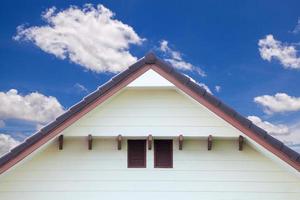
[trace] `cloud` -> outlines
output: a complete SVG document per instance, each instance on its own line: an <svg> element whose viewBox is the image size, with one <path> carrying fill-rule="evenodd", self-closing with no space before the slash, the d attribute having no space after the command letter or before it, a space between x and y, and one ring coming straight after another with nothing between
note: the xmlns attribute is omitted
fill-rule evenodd
<svg viewBox="0 0 300 200"><path fill-rule="evenodd" d="M35 127L36 131L40 131L45 125L46 124L37 123Z"/></svg>
<svg viewBox="0 0 300 200"><path fill-rule="evenodd" d="M300 153L300 144L293 144L295 145L291 145L289 146L297 152Z"/></svg>
<svg viewBox="0 0 300 200"><path fill-rule="evenodd" d="M282 140L284 143L288 145L292 148L300 153L300 121L297 122L289 126L290 132L290 134L285 136L280 136L278 139Z"/></svg>
<svg viewBox="0 0 300 200"><path fill-rule="evenodd" d="M16 140L9 135L5 134L0 134L0 157L3 153L4 154L14 147L19 144L19 141Z"/></svg>
<svg viewBox="0 0 300 200"><path fill-rule="evenodd" d="M83 8L72 6L64 10L57 12L55 7L48 9L42 16L46 23L44 26L39 26L25 27L24 25L17 27L17 33L14 39L19 40L31 41L45 52L52 54L61 59L68 59L72 62L80 65L86 69L99 73L104 72L111 72L115 73L123 70L138 60L129 52L130 44L139 45L145 40L139 37L132 27L114 18L114 14L112 11L100 4L95 7L90 4L86 4Z"/></svg>
<svg viewBox="0 0 300 200"><path fill-rule="evenodd" d="M4 120L5 119L16 119L32 121L42 123L46 123L50 121L55 119L56 117L64 112L64 108L58 101L55 97L51 96L46 96L37 92L33 92L23 96L15 89L12 89L7 92L0 92L0 119Z"/></svg>
<svg viewBox="0 0 300 200"><path fill-rule="evenodd" d="M288 126L281 124L276 125L271 123L267 121L264 121L260 118L256 116L248 116L247 118L253 122L256 125L265 130L269 133L273 135L287 135L289 134L289 130Z"/></svg>
<svg viewBox="0 0 300 200"><path fill-rule="evenodd" d="M215 87L215 91L219 93L221 90L221 86L217 85Z"/></svg>
<svg viewBox="0 0 300 200"><path fill-rule="evenodd" d="M248 119L252 121L253 123L267 131L267 132L287 145L300 153L300 122L299 120L290 124L277 124L271 123L267 121L264 121L260 118L256 116L248 116Z"/></svg>
<svg viewBox="0 0 300 200"><path fill-rule="evenodd" d="M300 18L298 18L297 24L293 30L292 33L297 34L300 32Z"/></svg>
<svg viewBox="0 0 300 200"><path fill-rule="evenodd" d="M195 83L196 83L202 87L208 92L211 94L212 94L212 93L208 86L205 84L201 82L199 82L194 79L188 75L186 74L184 74L185 76L189 78L189 79Z"/></svg>
<svg viewBox="0 0 300 200"><path fill-rule="evenodd" d="M300 67L300 57L297 56L297 51L294 45L283 44L281 41L274 39L273 35L267 35L264 39L260 39L258 43L260 55L263 59L269 61L269 62L273 59L277 60L282 64L284 68L299 69Z"/></svg>
<svg viewBox="0 0 300 200"><path fill-rule="evenodd" d="M294 97L290 96L285 93L276 93L274 96L268 95L259 96L254 98L254 102L260 104L263 108L265 113L269 114L296 111L300 110L300 98L298 97Z"/></svg>
<svg viewBox="0 0 300 200"><path fill-rule="evenodd" d="M160 43L160 45L159 50L164 53L168 57L164 59L171 64L173 66L181 70L189 71L193 71L197 73L201 76L203 77L207 75L206 74L202 69L191 64L183 60L182 55L180 52L172 50L168 45L168 41L164 40L163 39Z"/></svg>
<svg viewBox="0 0 300 200"><path fill-rule="evenodd" d="M77 83L73 86L80 92L88 93L89 91L85 86L79 83Z"/></svg>

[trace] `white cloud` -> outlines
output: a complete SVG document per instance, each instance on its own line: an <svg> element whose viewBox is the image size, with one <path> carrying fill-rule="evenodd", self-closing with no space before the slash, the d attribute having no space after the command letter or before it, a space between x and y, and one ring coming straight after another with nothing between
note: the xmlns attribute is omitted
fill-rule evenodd
<svg viewBox="0 0 300 200"><path fill-rule="evenodd" d="M259 96L254 98L254 102L255 102L263 106L264 112L268 114L279 113L291 111L296 111L300 110L300 98L298 97L294 97L290 96L285 93L276 93L274 96L268 95Z"/></svg>
<svg viewBox="0 0 300 200"><path fill-rule="evenodd" d="M47 24L43 26L35 26L29 27L19 26L17 30L17 35L13 38L16 40L24 40L31 41L45 52L52 54L61 59L67 59L82 66L87 69L96 72L118 72L123 70L138 60L128 51L131 44L139 45L145 40L139 37L132 27L114 18L114 13L102 5L98 4L95 8L90 4L86 4L82 9L75 6L72 6L65 10L57 12L55 7L48 9L42 16Z"/></svg>
<svg viewBox="0 0 300 200"><path fill-rule="evenodd" d="M64 112L64 108L62 106L55 97L51 96L46 96L37 92L35 92L22 96L16 89L12 89L7 92L0 92L0 119L16 119L25 120L43 123L46 123L56 118L56 117Z"/></svg>
<svg viewBox="0 0 300 200"><path fill-rule="evenodd" d="M273 59L278 60L283 66L285 68L299 69L300 67L300 57L297 56L297 51L294 45L283 44L281 41L274 39L273 35L267 35L264 39L260 39L258 44L261 57L265 60L270 61Z"/></svg>
<svg viewBox="0 0 300 200"><path fill-rule="evenodd" d="M300 144L295 144L293 145L294 144L290 145L291 148L297 152L300 153Z"/></svg>
<svg viewBox="0 0 300 200"><path fill-rule="evenodd" d="M205 84L201 82L197 82L197 84L198 84L205 89L208 93L212 94L212 93L208 86Z"/></svg>
<svg viewBox="0 0 300 200"><path fill-rule="evenodd" d="M217 85L215 87L215 91L218 92L222 91L221 90L221 86Z"/></svg>
<svg viewBox="0 0 300 200"><path fill-rule="evenodd" d="M248 116L248 119L252 121L253 123L267 131L270 134L292 148L300 153L300 121L294 122L290 124L276 124L265 121L264 121L260 118L256 116Z"/></svg>
<svg viewBox="0 0 300 200"><path fill-rule="evenodd" d="M172 50L168 45L168 41L164 40L163 39L160 43L160 47L159 49L169 57L165 59L169 63L176 68L183 70L190 71L194 71L198 73L198 74L202 76L206 76L205 72L200 68L193 65L192 64L185 61L184 61L180 52Z"/></svg>
<svg viewBox="0 0 300 200"><path fill-rule="evenodd" d="M73 86L80 92L88 93L89 91L85 86L79 83L77 83Z"/></svg>
<svg viewBox="0 0 300 200"><path fill-rule="evenodd" d="M278 138L280 139L286 143L287 144L291 146L296 146L297 144L298 148L300 147L300 121L296 121L298 122L295 122L289 125L290 134L282 138ZM297 149L299 150L300 150L300 149ZM300 151L299 152L300 154Z"/></svg>
<svg viewBox="0 0 300 200"><path fill-rule="evenodd" d="M289 134L289 130L288 126L281 124L276 125L271 123L267 121L264 121L260 118L256 116L248 116L249 121L250 120L256 125L265 130L269 133L273 135L287 135Z"/></svg>
<svg viewBox="0 0 300 200"><path fill-rule="evenodd" d="M0 157L3 153L4 154L14 147L19 144L19 141L16 140L9 135L5 134L0 134Z"/></svg>
<svg viewBox="0 0 300 200"><path fill-rule="evenodd" d="M45 125L46 124L37 123L35 127L36 129L36 131L40 131Z"/></svg>
<svg viewBox="0 0 300 200"><path fill-rule="evenodd" d="M188 75L187 74L183 74L186 76L192 81L195 83L196 83L202 87L208 92L211 94L212 94L212 93L208 86L205 84L201 82L199 82L194 79Z"/></svg>
<svg viewBox="0 0 300 200"><path fill-rule="evenodd" d="M300 32L300 18L298 18L297 24L292 32L292 33L296 34Z"/></svg>

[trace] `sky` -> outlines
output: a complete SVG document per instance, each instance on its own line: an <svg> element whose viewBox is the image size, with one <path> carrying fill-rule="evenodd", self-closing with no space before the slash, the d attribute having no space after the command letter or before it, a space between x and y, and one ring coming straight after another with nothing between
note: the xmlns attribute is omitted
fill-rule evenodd
<svg viewBox="0 0 300 200"><path fill-rule="evenodd" d="M29 0L25 1L2 1L0 9L0 153L3 153L37 131L102 84L151 51L200 84L213 94L277 138L300 153L300 53L300 24L299 1L256 0L246 1L216 1L212 0L202 1L144 1L140 0L126 1L113 0L107 1L37 1Z"/></svg>

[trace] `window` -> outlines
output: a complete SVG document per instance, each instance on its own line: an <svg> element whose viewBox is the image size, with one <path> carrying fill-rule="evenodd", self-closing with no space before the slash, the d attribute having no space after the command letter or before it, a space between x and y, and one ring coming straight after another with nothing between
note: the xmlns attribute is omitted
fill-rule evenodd
<svg viewBox="0 0 300 200"><path fill-rule="evenodd" d="M128 168L145 168L146 166L146 140L128 140Z"/></svg>
<svg viewBox="0 0 300 200"><path fill-rule="evenodd" d="M171 140L155 140L154 143L154 167L157 168L172 168L173 166L173 141Z"/></svg>

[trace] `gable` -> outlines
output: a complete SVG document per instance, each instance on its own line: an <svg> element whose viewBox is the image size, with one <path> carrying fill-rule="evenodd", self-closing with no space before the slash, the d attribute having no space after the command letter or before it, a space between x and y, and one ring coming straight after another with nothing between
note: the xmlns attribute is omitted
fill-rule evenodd
<svg viewBox="0 0 300 200"><path fill-rule="evenodd" d="M187 137L206 137L211 134L215 137L230 138L238 137L242 133L227 122L210 111L205 107L197 102L189 98L181 92L173 88L156 88L140 89L128 88L123 90L106 102L96 107L61 133L67 136L85 136L88 134L95 136L115 136L119 134L123 136L138 136L143 137L151 134L154 136L167 136L176 137L181 134Z"/></svg>
<svg viewBox="0 0 300 200"><path fill-rule="evenodd" d="M152 54L148 54L147 56L131 66L128 69L114 77L108 82L102 86L96 91L85 98L51 123L13 149L7 154L0 158L0 173L2 173L9 169L48 142L54 139L63 131L96 107L115 95L133 81L150 69L152 69L170 82L175 85L177 89L182 91L188 96L193 99L224 120L243 133L251 143L255 145L264 152L271 155L275 160L279 160L295 170L300 171L300 155L296 152L292 150L282 143L271 136L267 134L267 132L253 124L251 121L242 116L219 100L217 99L200 86L192 81L184 75L176 71L170 66L157 58Z"/></svg>
<svg viewBox="0 0 300 200"><path fill-rule="evenodd" d="M152 69L150 69L147 71L139 77L130 83L127 87L174 87L174 84L173 84L164 78Z"/></svg>

